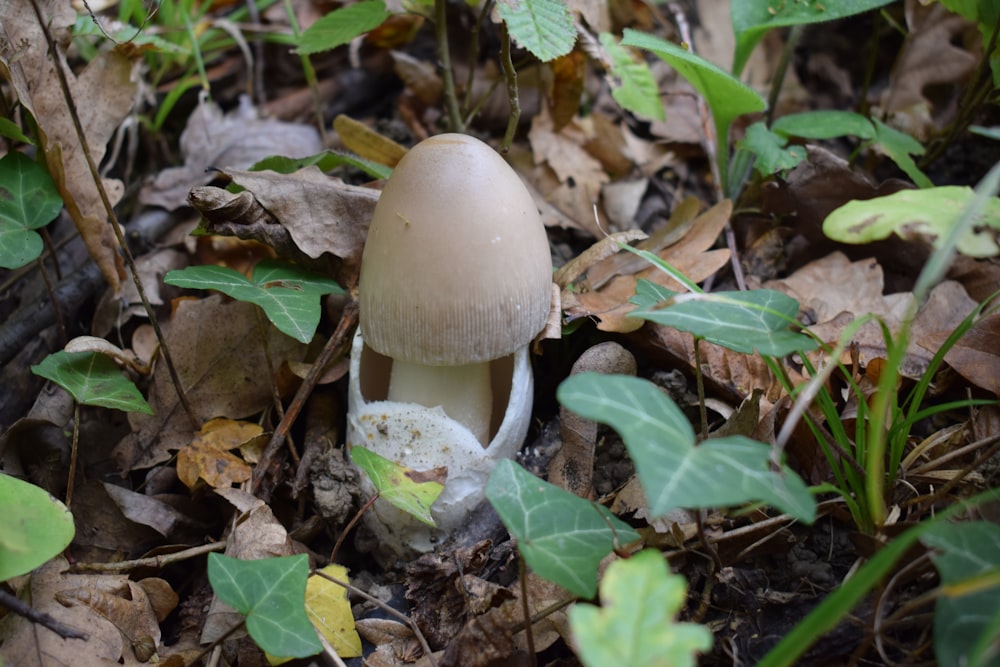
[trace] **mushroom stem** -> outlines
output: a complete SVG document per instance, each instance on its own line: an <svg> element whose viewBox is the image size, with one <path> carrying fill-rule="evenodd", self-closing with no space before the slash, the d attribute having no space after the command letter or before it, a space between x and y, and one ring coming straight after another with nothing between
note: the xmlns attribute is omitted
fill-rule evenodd
<svg viewBox="0 0 1000 667"><path fill-rule="evenodd" d="M394 359L391 372L387 401L416 403L428 407L440 406L449 417L467 427L484 447L489 446L492 409L492 392L489 362L452 366L431 366Z"/></svg>

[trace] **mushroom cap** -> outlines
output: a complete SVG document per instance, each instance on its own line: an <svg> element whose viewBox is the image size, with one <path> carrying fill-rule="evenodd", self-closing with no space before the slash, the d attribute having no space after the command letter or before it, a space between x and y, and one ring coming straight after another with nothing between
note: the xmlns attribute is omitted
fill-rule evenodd
<svg viewBox="0 0 1000 667"><path fill-rule="evenodd" d="M363 254L359 280L359 321L366 343L381 354L413 363L451 365L483 362L504 356L528 344L545 324L549 310L552 269L548 240L533 198L516 173L491 147L475 138L460 134L441 134L418 143L400 161L385 186L373 215Z"/></svg>

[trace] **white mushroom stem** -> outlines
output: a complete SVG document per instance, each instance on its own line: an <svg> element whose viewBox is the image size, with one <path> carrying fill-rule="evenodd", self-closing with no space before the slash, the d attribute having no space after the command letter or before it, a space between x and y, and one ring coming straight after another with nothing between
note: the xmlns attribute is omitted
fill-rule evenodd
<svg viewBox="0 0 1000 667"><path fill-rule="evenodd" d="M489 362L454 366L431 366L394 359L391 372L387 400L395 402L408 402L430 407L440 406L450 418L467 427L484 448L489 444L492 409L492 393Z"/></svg>

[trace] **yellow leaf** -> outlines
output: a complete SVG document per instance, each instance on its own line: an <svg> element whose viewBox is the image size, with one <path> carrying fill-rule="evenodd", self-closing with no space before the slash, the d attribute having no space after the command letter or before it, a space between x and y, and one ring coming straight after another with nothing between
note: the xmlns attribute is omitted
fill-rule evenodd
<svg viewBox="0 0 1000 667"><path fill-rule="evenodd" d="M311 575L307 581L306 598L306 608L307 614L315 627L329 642L340 657L346 658L362 656L361 639L357 632L346 589L318 575ZM348 581L347 569L341 565L331 564L321 570L324 574L344 582Z"/></svg>

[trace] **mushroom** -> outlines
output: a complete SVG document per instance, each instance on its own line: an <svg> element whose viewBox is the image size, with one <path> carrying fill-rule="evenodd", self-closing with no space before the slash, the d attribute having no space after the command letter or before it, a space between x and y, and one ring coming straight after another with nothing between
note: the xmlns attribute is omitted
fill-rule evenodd
<svg viewBox="0 0 1000 667"><path fill-rule="evenodd" d="M348 443L360 444L410 467L448 466L448 483L432 511L445 524L453 524L482 497L482 486L492 466L482 463L514 455L522 442L530 419L532 384L526 347L547 321L550 300L552 267L547 237L532 197L518 176L490 146L468 135L442 134L420 142L397 164L376 205L362 259L359 283L359 329L352 358ZM414 423L413 419L446 419L450 424L434 426ZM478 461L456 461L452 455L459 450ZM419 437L434 432L438 439Z"/></svg>

